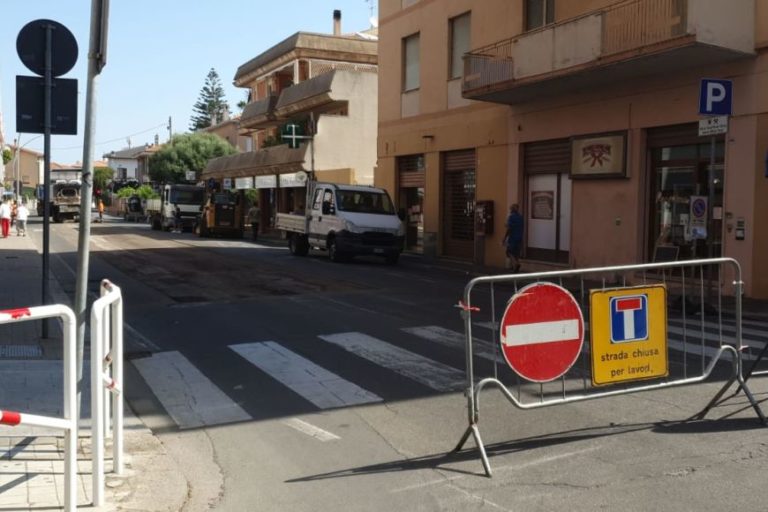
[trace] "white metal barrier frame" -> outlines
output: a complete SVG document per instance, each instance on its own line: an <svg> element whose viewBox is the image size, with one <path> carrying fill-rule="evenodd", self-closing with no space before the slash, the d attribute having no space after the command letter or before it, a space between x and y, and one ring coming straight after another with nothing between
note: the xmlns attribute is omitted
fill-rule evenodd
<svg viewBox="0 0 768 512"><path fill-rule="evenodd" d="M468 426L453 452L460 451L471 434L475 439L487 477L492 477L492 472L478 426L479 418L479 394L485 387L496 386L506 399L519 409L527 410L626 394L700 383L709 378L719 360L727 353L732 359L732 373L723 386L701 412L691 419L702 419L735 381L739 383L738 391L743 391L762 423L766 425L766 418L746 383L742 373L742 351L748 347L743 346L741 321L743 285L740 265L731 257L592 268L479 277L471 280L465 287L463 301L458 304L465 325L466 365L466 387ZM562 287L564 278L577 278L581 281L582 301L584 294L584 276L598 275L597 282L602 281L602 288L606 290L606 276L623 276L621 287L627 287L627 274L630 281L639 280L640 285L648 284L649 277L666 285L679 286L684 328L690 296L686 297L691 281L685 282L689 270L694 278L698 267L700 279L692 285L700 291L700 305L702 341L701 356L701 373L695 376L688 376L687 352L684 356L684 369L682 378L665 377L663 382L649 383L623 383L623 389L589 388L585 379L582 388L571 397L566 389L566 375L554 380L563 383L558 398L544 393L542 384L536 383L540 388L538 401L523 401L519 375L517 397L498 379L498 371L494 365L494 376L475 381L473 349L473 314L481 311L472 301L472 292L479 285L490 284L490 304L495 361L499 341L497 337L498 320L495 314L494 283L513 283L517 295L519 282L540 282L559 279ZM713 266L717 269L718 280L722 280L723 268L729 268L733 275L735 335L730 343L724 341L722 323L722 288L718 284L719 345L706 366L705 340L712 340L705 335L704 267L711 271ZM679 272L680 279L673 280L675 271ZM586 353L583 344L579 357Z"/></svg>
<svg viewBox="0 0 768 512"><path fill-rule="evenodd" d="M76 464L77 452L78 426L76 395L76 358L75 353L76 331L76 320L73 310L63 305L47 305L35 307L14 309L0 311L0 324L7 324L51 318L59 318L63 322L63 418L50 417L3 410L0 411L0 424L13 426L24 425L54 428L64 430L64 454L65 460L64 477L64 504L66 512L76 512L77 492L77 468Z"/></svg>
<svg viewBox="0 0 768 512"><path fill-rule="evenodd" d="M123 382L123 302L120 288L104 278L100 287L100 298L93 302L91 313L91 401L93 506L100 506L104 504L104 490L105 486L104 465L105 437L113 436L113 473L120 475L124 472L123 454L123 409L124 405ZM112 420L110 428L110 408Z"/></svg>

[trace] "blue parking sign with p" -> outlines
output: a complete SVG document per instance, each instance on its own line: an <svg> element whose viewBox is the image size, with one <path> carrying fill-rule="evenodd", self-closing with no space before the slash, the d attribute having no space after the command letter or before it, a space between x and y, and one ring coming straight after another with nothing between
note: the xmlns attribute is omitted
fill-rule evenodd
<svg viewBox="0 0 768 512"><path fill-rule="evenodd" d="M701 79L699 103L699 114L715 116L728 115L732 114L732 80L708 79Z"/></svg>
<svg viewBox="0 0 768 512"><path fill-rule="evenodd" d="M644 340L648 339L648 298L646 294L640 295L611 297L610 302L611 328L611 343L620 343Z"/></svg>

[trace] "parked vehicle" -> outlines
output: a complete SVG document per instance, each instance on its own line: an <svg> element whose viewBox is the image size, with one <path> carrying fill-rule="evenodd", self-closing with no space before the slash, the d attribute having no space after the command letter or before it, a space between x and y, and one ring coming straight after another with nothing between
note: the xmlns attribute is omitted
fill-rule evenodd
<svg viewBox="0 0 768 512"><path fill-rule="evenodd" d="M131 195L124 203L124 207L123 216L124 220L136 222L141 221L145 218L146 215L143 207L141 198L137 195Z"/></svg>
<svg viewBox="0 0 768 512"><path fill-rule="evenodd" d="M309 206L303 214L278 213L276 217L276 227L284 231L288 240L290 252L295 255L305 256L311 247L327 251L331 260L337 262L345 261L357 255L374 255L383 257L389 265L397 263L403 247L404 227L386 191L375 187L308 182L308 195L311 199Z"/></svg>
<svg viewBox="0 0 768 512"><path fill-rule="evenodd" d="M243 191L237 191L213 189L208 191L205 204L200 214L197 225L197 231L200 237L219 237L242 238L244 233L245 215L244 209L245 199Z"/></svg>
<svg viewBox="0 0 768 512"><path fill-rule="evenodd" d="M51 170L49 197L50 217L57 223L69 219L74 220L78 218L80 213L81 183L80 179L82 174L82 169L68 169L66 170ZM45 205L44 196L45 186L42 184L36 188L37 208L37 214L43 217Z"/></svg>
<svg viewBox="0 0 768 512"><path fill-rule="evenodd" d="M188 184L165 184L160 191L161 198L145 199L144 211L153 230L161 230L169 231L174 228L176 222L175 217L176 206L180 209L181 217L181 228L193 230L204 198L204 187Z"/></svg>

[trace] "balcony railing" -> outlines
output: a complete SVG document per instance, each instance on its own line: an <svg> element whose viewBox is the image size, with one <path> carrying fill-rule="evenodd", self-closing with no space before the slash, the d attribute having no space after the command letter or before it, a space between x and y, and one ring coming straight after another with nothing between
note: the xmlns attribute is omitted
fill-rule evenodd
<svg viewBox="0 0 768 512"><path fill-rule="evenodd" d="M690 0L634 0L587 13L581 16L553 24L471 51L464 56L465 69L463 91L483 89L499 83L564 69L629 51L646 47L688 35L688 13Z"/></svg>

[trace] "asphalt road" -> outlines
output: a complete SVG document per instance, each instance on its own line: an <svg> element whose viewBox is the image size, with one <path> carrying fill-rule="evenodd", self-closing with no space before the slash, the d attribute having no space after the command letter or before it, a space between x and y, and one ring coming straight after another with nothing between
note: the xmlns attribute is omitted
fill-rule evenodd
<svg viewBox="0 0 768 512"><path fill-rule="evenodd" d="M456 305L470 276L469 267L429 265L417 257L404 257L397 267L372 259L334 265L321 253L292 258L284 247L241 240L207 240L195 236L151 231L147 226L114 221L93 225L90 285L95 291L100 278L109 278L123 289L130 359L127 387L130 404L177 458L191 485L189 510L508 510L764 510L768 505L765 472L768 462L768 430L759 424L743 393L719 405L702 421L685 421L707 404L721 386L730 365L718 365L716 380L708 383L524 411L514 408L496 389L482 393L479 426L495 475L487 479L472 439L460 453L450 453L467 427L462 319ZM516 391L516 377L504 363L496 363L491 320L498 318L514 289L499 285L492 299L487 293L477 296L481 311L474 320L479 355L473 360L477 377L496 376ZM68 294L74 295L77 225L52 225L52 269ZM576 364L566 381L520 387L521 396L532 401L582 389L590 366L585 355ZM698 354L671 352L671 374L702 366ZM767 410L768 382L756 379L751 386ZM749 324L755 343L768 342L764 324Z"/></svg>

